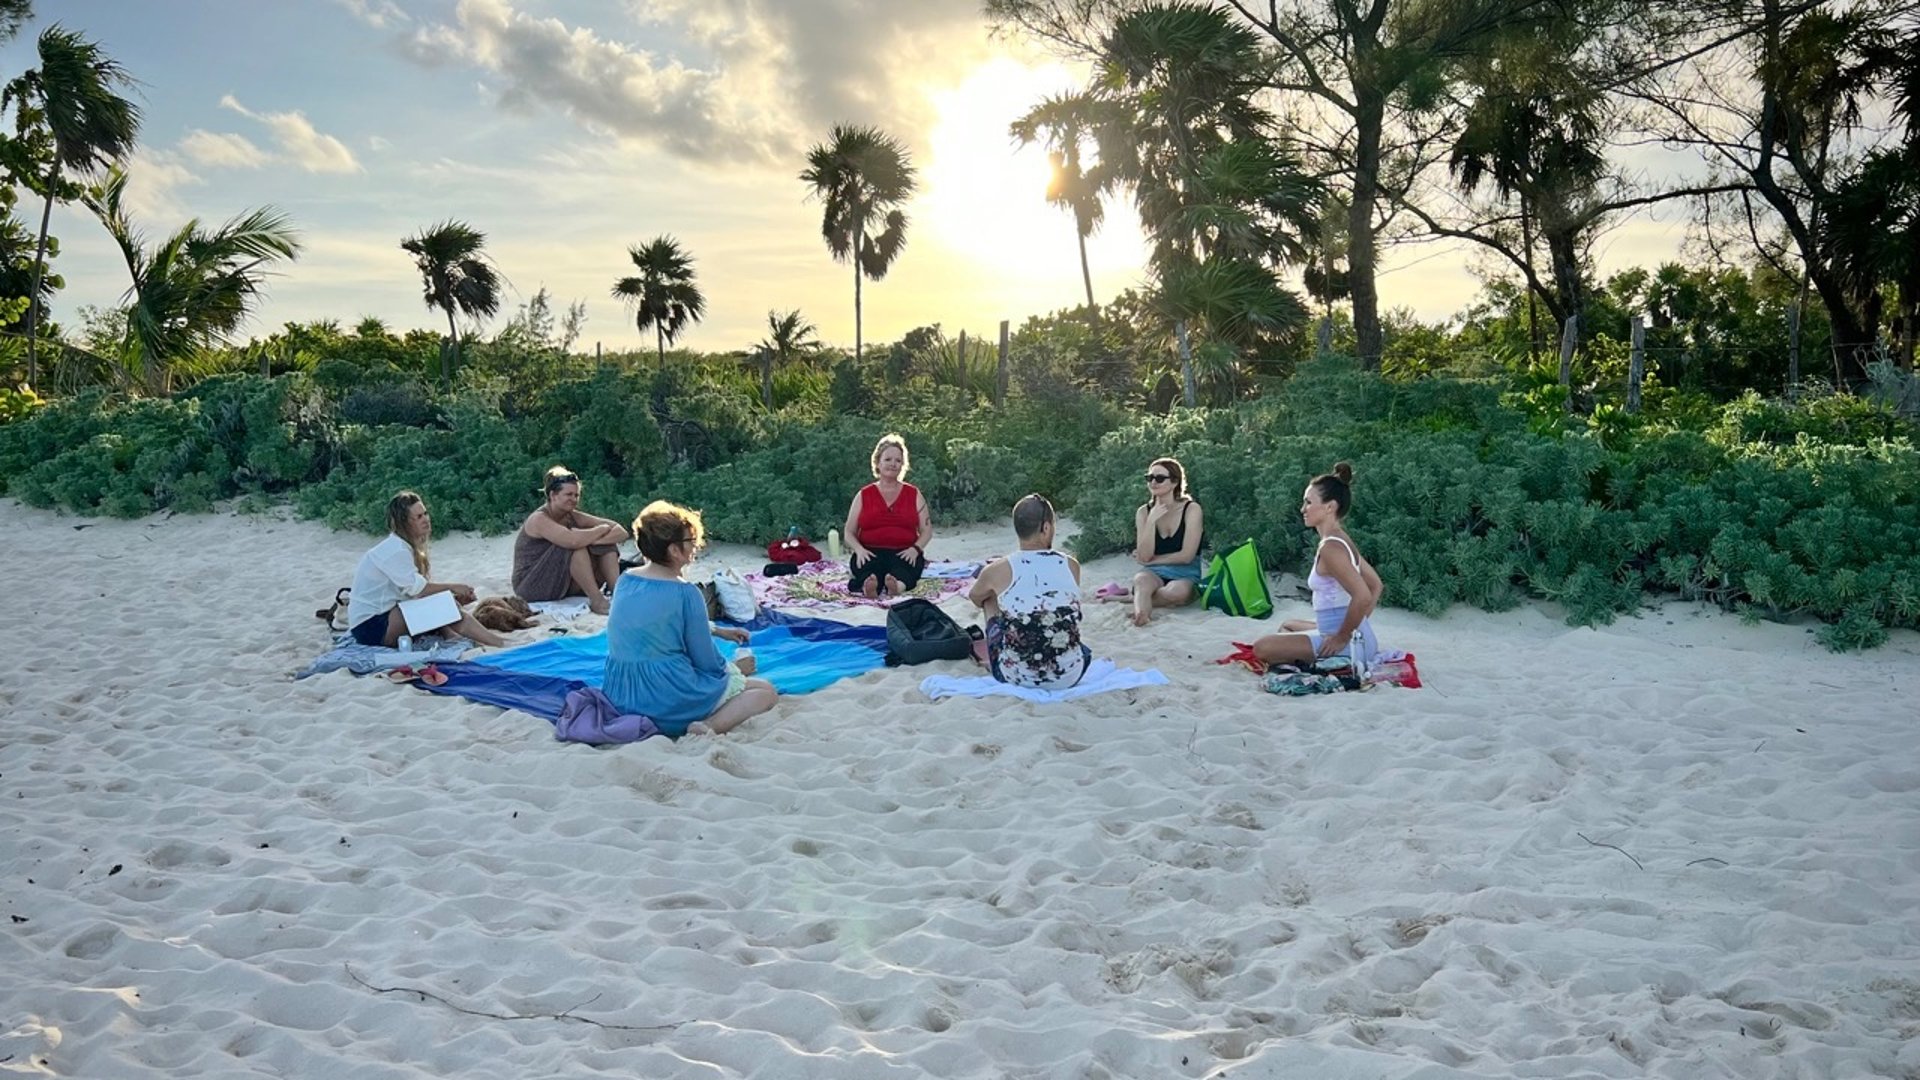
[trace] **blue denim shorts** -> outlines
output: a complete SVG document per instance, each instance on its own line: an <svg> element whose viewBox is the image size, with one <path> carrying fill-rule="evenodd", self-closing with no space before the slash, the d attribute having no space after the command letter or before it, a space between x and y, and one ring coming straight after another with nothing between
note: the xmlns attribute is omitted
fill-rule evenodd
<svg viewBox="0 0 1920 1080"><path fill-rule="evenodd" d="M1169 583L1180 581L1199 582L1203 575L1202 560L1197 559L1189 563L1159 564L1150 565L1143 568Z"/></svg>

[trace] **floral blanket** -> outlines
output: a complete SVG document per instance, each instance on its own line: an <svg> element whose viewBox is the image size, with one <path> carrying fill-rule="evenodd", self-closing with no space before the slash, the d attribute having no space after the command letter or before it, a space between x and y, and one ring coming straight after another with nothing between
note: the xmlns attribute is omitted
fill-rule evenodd
<svg viewBox="0 0 1920 1080"><path fill-rule="evenodd" d="M752 572L744 575L758 605L777 607L824 608L857 605L886 607L896 598L884 596L871 599L848 589L849 572L846 564L836 561L824 560L803 564L795 574L772 577ZM972 585L972 576L928 576L902 596L920 597L937 602L942 598L964 592Z"/></svg>

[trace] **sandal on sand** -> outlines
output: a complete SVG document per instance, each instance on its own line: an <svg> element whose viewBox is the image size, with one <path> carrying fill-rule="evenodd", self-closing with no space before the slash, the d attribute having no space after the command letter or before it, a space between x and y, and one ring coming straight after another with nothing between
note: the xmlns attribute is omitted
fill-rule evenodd
<svg viewBox="0 0 1920 1080"><path fill-rule="evenodd" d="M1131 599L1131 589L1117 581L1111 581L1097 588L1094 593L1095 599L1101 601L1114 601Z"/></svg>
<svg viewBox="0 0 1920 1080"><path fill-rule="evenodd" d="M448 680L447 674L429 663L418 670L408 666L401 666L386 672L386 678L390 681L398 684L411 683L417 681L431 687L444 686Z"/></svg>

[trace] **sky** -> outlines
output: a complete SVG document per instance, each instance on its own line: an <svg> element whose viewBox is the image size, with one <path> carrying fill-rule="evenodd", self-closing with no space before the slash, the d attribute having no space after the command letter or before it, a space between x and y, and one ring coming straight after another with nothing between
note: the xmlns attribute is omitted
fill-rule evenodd
<svg viewBox="0 0 1920 1080"><path fill-rule="evenodd" d="M37 0L37 19L0 51L4 78L34 65L32 39L54 21L93 38L139 82L133 96L145 114L127 201L148 235L168 234L191 218L218 223L265 204L285 210L302 236L301 258L278 271L244 336L264 336L290 321L377 317L396 330L444 327L400 241L449 218L477 227L510 286L488 332L543 287L559 309L583 300L588 317L577 349L652 347L611 287L634 270L627 250L669 234L692 256L708 312L679 342L700 351L746 348L766 335L768 311L799 309L829 345L853 344L852 267L832 260L820 235L821 208L799 179L807 151L839 123L876 126L905 142L921 177L904 250L884 280L865 283L864 340L889 341L928 323L979 334L1083 301L1071 215L1045 204L1046 157L1037 146L1016 151L1006 126L1044 96L1082 86L1085 75L1032 46L994 35L971 0L151 0ZM1477 292L1483 260L1454 246L1390 249L1380 283L1383 303L1435 320L1457 312ZM127 268L97 221L79 207L55 207L52 225L67 286L55 301L55 319L72 326L82 305L117 306L127 288ZM1119 204L1088 246L1097 299L1143 284L1146 247L1131 207ZM1675 225L1641 219L1600 241L1602 266L1669 259L1679 242Z"/></svg>

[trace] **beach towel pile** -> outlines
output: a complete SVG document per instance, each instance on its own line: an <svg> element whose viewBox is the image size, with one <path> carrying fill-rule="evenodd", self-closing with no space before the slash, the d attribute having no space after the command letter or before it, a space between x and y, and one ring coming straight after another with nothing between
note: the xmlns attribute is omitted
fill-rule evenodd
<svg viewBox="0 0 1920 1080"><path fill-rule="evenodd" d="M758 605L795 608L827 608L851 605L886 606L898 598L883 596L870 599L848 588L849 572L846 564L832 561L819 561L802 565L796 573L771 577L755 573L744 575ZM933 563L915 587L901 595L936 601L965 591L978 571L979 564Z"/></svg>

